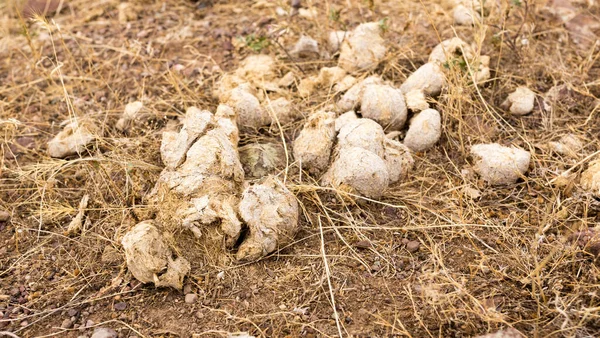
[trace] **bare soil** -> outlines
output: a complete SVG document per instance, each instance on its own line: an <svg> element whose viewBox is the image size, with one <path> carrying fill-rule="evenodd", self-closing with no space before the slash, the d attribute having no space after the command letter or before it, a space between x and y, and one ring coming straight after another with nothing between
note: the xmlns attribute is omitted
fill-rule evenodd
<svg viewBox="0 0 600 338"><path fill-rule="evenodd" d="M118 21L120 0L64 0L57 12L31 19L18 15L21 2L0 2L0 207L12 216L0 225L0 331L10 331L21 337L90 337L95 326L117 329L120 337L221 337L237 331L265 337L366 336L469 337L513 326L527 337L600 337L600 267L596 256L568 239L573 233L594 228L599 220L598 201L580 188L577 176L600 149L600 45L575 43L574 37L545 1L497 1L484 23L469 27L452 25L452 3L441 1L374 1L350 0L302 1L302 7L316 9L315 17L277 15L276 6L290 11L289 1L214 1L209 5L180 0L129 1L134 16L127 22ZM258 262L240 265L221 250L204 246L183 230L172 230L173 241L193 266L185 291L199 294L196 303L186 303L184 292L140 284L127 272L120 240L125 232L139 221L154 217L144 198L152 188L162 168L159 152L161 132L191 105L214 111L218 103L211 92L223 72L232 71L245 56L260 52L281 58L280 76L291 70L299 79L317 73L320 67L337 65L336 59L293 60L284 52L303 34L316 38L325 49L328 31L352 29L360 23L383 20L389 55L375 72L398 86L426 60L432 48L442 40L456 36L475 43L481 54L491 56L492 78L483 85L474 86L459 64L448 69L449 86L434 104L443 116L443 137L433 149L414 155L417 164L408 179L391 187L380 201L352 200L318 186L312 178L299 175L297 167L288 167L286 183L301 201L301 229L293 244ZM469 146L484 141L518 146L532 153L532 163L527 177L512 185L493 188L469 172ZM85 156L63 160L49 158L45 144L62 129L60 123L73 115L89 117L101 123L102 135ZM518 85L526 85L538 95L533 114L523 117L510 116L499 105ZM155 117L146 125L121 133L114 126L127 103L140 99ZM288 95L297 109L307 116L338 99L330 92L323 90L303 100L293 89ZM570 132L585 142L576 159L551 152L546 144ZM87 226L75 237L64 233L84 193L90 195ZM241 145L262 140L281 142L280 128L273 126L242 135ZM574 3L579 12L600 21L600 3L593 0ZM567 85L550 110L544 109L542 96L555 85ZM282 126L288 147L305 121ZM567 169L575 175L563 185L553 184L552 180ZM479 190L481 197L469 196L464 187Z"/></svg>

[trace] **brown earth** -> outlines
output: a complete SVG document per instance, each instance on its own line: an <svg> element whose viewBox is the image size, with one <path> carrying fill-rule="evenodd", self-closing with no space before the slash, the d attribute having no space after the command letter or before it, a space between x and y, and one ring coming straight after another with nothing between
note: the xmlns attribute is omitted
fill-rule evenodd
<svg viewBox="0 0 600 338"><path fill-rule="evenodd" d="M580 188L577 176L599 149L600 45L577 45L567 26L541 1L496 1L484 24L471 27L452 26L452 3L432 1L302 1L303 8L316 8L315 17L276 15L276 6L291 10L288 1L214 1L211 6L185 1L132 1L123 21L119 21L119 0L65 1L46 18L27 19L19 15L23 3L0 2L0 175L0 207L11 214L10 221L0 222L0 331L11 331L21 337L48 336L66 337L91 336L92 328L79 328L92 320L92 326L114 328L121 337L217 337L241 331L264 337L369 336L468 337L512 326L528 337L600 337L600 271L597 258L580 243L567 240L572 234L593 228L598 223L598 201ZM426 58L437 42L456 35L479 46L482 55L491 55L492 80L476 87L459 67L449 67L449 87L434 103L443 115L444 133L436 148L415 155L416 167L407 180L390 188L380 202L349 201L301 176L291 167L286 182L302 203L301 228L293 244L256 263L241 265L200 245L185 231L174 232L181 253L191 261L192 271L185 290L199 295L195 304L185 303L183 292L140 284L126 271L120 239L131 226L151 216L144 199L162 169L159 153L161 130L192 105L214 111L218 102L210 94L221 73L233 70L243 57L259 52L281 57L280 76L291 70L300 78L317 72L320 67L336 65L336 60L291 60L282 48L290 46L304 33L325 44L328 30L350 29L363 22L382 20L387 29L388 56L375 72L399 86ZM492 187L462 170L469 167L468 148L479 141L512 144L532 152L532 163L527 177L512 186ZM102 121L102 134L86 156L66 161L48 158L46 143L61 129L60 123L73 114ZM539 95L533 114L521 118L506 114L499 105L517 85L526 85ZM147 125L122 133L113 128L126 103L141 99L155 117ZM576 158L554 154L546 145L569 132L584 140L585 146ZM301 100L293 90L288 96L305 116L336 100L327 90ZM85 193L90 194L87 225L79 236L69 237L63 234ZM280 140L280 130L275 126L243 135L241 145L261 139ZM600 3L592 0L573 3L578 12L600 21ZM555 85L567 85L550 111L542 108L542 95ZM282 127L288 146L304 122L300 121ZM550 181L569 168L575 176L561 185ZM464 187L479 189L481 197L469 196ZM72 325L60 326L71 317Z"/></svg>

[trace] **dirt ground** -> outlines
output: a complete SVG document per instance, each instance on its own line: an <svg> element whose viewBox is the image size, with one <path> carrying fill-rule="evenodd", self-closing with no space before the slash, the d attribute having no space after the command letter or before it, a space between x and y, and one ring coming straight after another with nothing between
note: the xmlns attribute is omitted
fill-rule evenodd
<svg viewBox="0 0 600 338"><path fill-rule="evenodd" d="M282 15L276 8L291 11L289 1L214 1L210 4L176 0L132 0L125 14L118 0L65 0L54 13L31 19L18 15L21 2L0 1L0 206L11 218L0 224L0 329L24 337L90 337L96 327L113 328L120 337L224 337L239 331L262 337L389 336L432 337L470 337L512 327L527 337L600 337L600 263L595 254L568 236L597 226L600 207L595 197L581 188L578 177L600 150L600 46L588 40L600 21L600 2L593 0L573 2L574 8L591 20L582 26L565 24L546 1L494 0L482 25L453 26L452 1L349 0L302 1L302 15ZM416 163L408 178L390 187L379 201L349 200L322 188L292 165L285 172L287 185L301 203L301 228L292 244L255 263L238 264L230 255L204 246L184 230L172 232L174 242L193 267L183 292L137 282L127 270L120 238L135 224L153 216L144 197L152 188L163 166L159 152L161 133L191 106L214 111L219 102L211 93L222 73L232 71L245 56L261 53L278 57L280 76L290 71L299 79L316 74L321 67L337 65L336 56L297 60L285 53L302 34L316 38L324 50L329 30L351 30L362 22L381 21L389 48L385 59L374 72L398 86L426 60L434 45L455 35L476 46L479 54L491 56L492 79L477 86L455 66L447 70L448 86L433 104L442 113L443 137L433 149L413 155ZM469 146L483 141L518 146L532 153L529 173L517 183L496 188L470 173ZM46 143L63 128L59 125L73 115L89 117L102 125L97 140L84 156L62 160L48 157ZM263 140L292 143L305 121L301 120L281 127L273 126L241 135L241 145ZM523 117L508 115L501 105L508 94L523 84L538 94L533 113ZM114 127L126 104L140 99L153 116L150 122L122 133ZM324 89L302 99L293 88L286 96L305 117L339 98ZM575 156L559 155L547 146L570 132L586 145ZM65 231L85 193L90 195L86 224L80 234L68 237ZM545 93L557 85L565 85L549 109L544 103ZM185 302L185 292L199 295L195 303ZM565 180L553 180L568 169L572 175Z"/></svg>

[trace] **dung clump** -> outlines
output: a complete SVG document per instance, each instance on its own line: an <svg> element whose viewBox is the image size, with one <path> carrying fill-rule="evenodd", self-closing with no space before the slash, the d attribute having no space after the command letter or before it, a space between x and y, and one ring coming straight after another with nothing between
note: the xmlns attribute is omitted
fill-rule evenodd
<svg viewBox="0 0 600 338"><path fill-rule="evenodd" d="M172 287L176 289L181 289L184 277L190 270L190 265L188 261L181 257L173 258L173 253L152 221L145 221L138 224L133 228L123 237L122 242L125 251L127 266L135 278L144 283L153 283L158 287Z"/></svg>
<svg viewBox="0 0 600 338"><path fill-rule="evenodd" d="M426 96L434 97L440 94L446 83L445 76L441 67L439 64L430 62L425 64L417 69L414 73L409 76L405 82L401 85L400 89L405 95L410 92L417 90L421 91Z"/></svg>
<svg viewBox="0 0 600 338"><path fill-rule="evenodd" d="M380 35L382 30L380 22L371 22L359 25L353 31L348 34L342 43L340 49L339 66L352 73L374 69L385 56L387 49L385 45L385 41Z"/></svg>
<svg viewBox="0 0 600 338"><path fill-rule="evenodd" d="M371 198L379 198L388 186L406 176L414 163L409 151L405 146L396 141L386 138L382 127L374 121L366 118L350 119L342 126L338 135L338 141L335 152L334 158L329 169L323 177L322 184L330 185L343 191L354 193Z"/></svg>
<svg viewBox="0 0 600 338"><path fill-rule="evenodd" d="M581 175L580 183L583 189L595 195L600 196L600 161L595 161L590 163L588 167Z"/></svg>
<svg viewBox="0 0 600 338"><path fill-rule="evenodd" d="M437 143L441 135L441 117L438 111L433 109L426 109L416 115L411 119L408 131L404 139L404 144L413 151L423 151L429 149Z"/></svg>
<svg viewBox="0 0 600 338"><path fill-rule="evenodd" d="M98 130L97 126L92 121L85 119L78 119L67 123L64 127L62 131L57 134L53 139L48 142L47 150L49 156L56 158L64 158L73 155L80 154L85 151L86 147L96 139L96 134Z"/></svg>
<svg viewBox="0 0 600 338"><path fill-rule="evenodd" d="M261 106L260 102L255 95L251 93L247 86L239 86L231 91L228 100L224 103L233 109L237 115L237 122L239 130L248 130L257 129L262 126L267 125L271 123L271 118L268 112Z"/></svg>
<svg viewBox="0 0 600 338"><path fill-rule="evenodd" d="M299 209L296 197L279 181L273 177L268 177L263 183L250 186L244 190L239 207L239 214L248 227L248 234L240 246L236 256L239 261L253 261L265 256L292 242L298 228Z"/></svg>
<svg viewBox="0 0 600 338"><path fill-rule="evenodd" d="M400 130L405 124L407 117L407 110L404 98L401 91L388 85L381 85L373 84L365 87L361 99L361 108L360 112L363 117L371 119L377 122L388 130Z"/></svg>
<svg viewBox="0 0 600 338"><path fill-rule="evenodd" d="M126 105L123 113L121 117L117 122L115 127L120 131L124 131L128 129L130 125L136 122L140 122L144 120L147 116L147 115L143 113L143 103L139 101L135 101Z"/></svg>
<svg viewBox="0 0 600 338"><path fill-rule="evenodd" d="M301 167L311 173L318 174L325 170L329 164L329 160L335 137L335 114L330 112L319 112L311 115L293 144L293 151L295 159Z"/></svg>
<svg viewBox="0 0 600 338"><path fill-rule="evenodd" d="M272 174L286 166L286 156L285 151L282 145L278 143L256 143L254 144L249 144L239 148L240 160L244 169L244 171L247 177L256 178L260 178Z"/></svg>
<svg viewBox="0 0 600 338"><path fill-rule="evenodd" d="M514 183L528 171L531 156L529 152L515 147L508 147L502 146L496 143L492 144L478 144L471 147L471 154L474 160L474 171L478 173L483 179L492 185L502 185Z"/></svg>
<svg viewBox="0 0 600 338"><path fill-rule="evenodd" d="M535 97L535 93L528 88L523 86L516 88L514 92L512 92L502 104L502 107L509 110L510 114L519 116L526 115L532 112L534 107Z"/></svg>

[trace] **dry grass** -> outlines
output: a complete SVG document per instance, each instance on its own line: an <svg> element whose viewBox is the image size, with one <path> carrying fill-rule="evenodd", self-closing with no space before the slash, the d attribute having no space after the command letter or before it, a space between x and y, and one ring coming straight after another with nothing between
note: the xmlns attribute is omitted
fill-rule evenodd
<svg viewBox="0 0 600 338"><path fill-rule="evenodd" d="M123 336L159 337L226 336L227 332L246 331L265 337L350 335L431 337L470 336L513 326L529 337L591 337L600 335L599 267L591 255L564 240L569 234L593 227L598 220L596 200L581 192L576 179L564 187L551 183L564 170L580 173L598 148L600 80L600 48L581 51L570 41L566 30L540 3L529 3L526 18L524 8L501 0L482 26L453 28L450 5L433 1L389 2L346 0L304 3L319 8L315 19L277 17L274 4L288 8L288 2L216 1L212 8L198 10L186 1L131 1L139 18L126 24L118 23L118 0L71 1L48 22L41 18L26 20L15 15L13 1L0 3L0 137L1 207L12 215L11 221L0 226L0 328L22 336L79 336L80 330L59 328L71 309L76 309L76 326L91 319L97 326L118 328ZM305 77L336 61L301 61L289 59L280 46L289 46L303 33L325 42L327 31L387 17L390 52L376 72L398 85L426 60L433 45L455 35L474 43L482 55L491 55L492 77L487 83L473 86L472 75L458 64L447 69L448 89L434 102L443 115L444 135L435 149L415 155L416 167L408 179L391 188L381 201L368 201L320 186L292 161L279 175L301 201L302 228L294 243L258 263L238 265L217 247L197 242L187 231L172 231L172 244L193 263L188 281L201 297L197 304L184 304L181 293L138 284L125 270L119 238L138 221L153 217L154 209L144 201L162 168L158 152L161 130L192 105L214 110L218 102L210 94L222 71L232 70L241 58L254 52L237 38L271 42L261 52L282 57L280 72ZM528 176L516 185L492 188L465 172L470 145L481 142L513 144L531 151L533 161ZM98 121L102 128L94 146L82 157L65 161L48 158L44 144L60 130L61 121L85 117ZM561 83L573 90L550 111L541 109L539 99L534 114L522 118L506 115L499 106L511 89L523 84L540 94ZM154 116L151 123L122 133L113 128L126 103L140 99ZM241 145L262 140L284 141L288 148L304 121L243 135ZM576 159L549 152L546 143L572 132L587 144ZM323 89L306 99L285 93L306 116L336 101L332 91ZM87 225L77 237L63 234L84 194L90 194ZM419 252L407 252L404 238L421 242ZM473 200L463 188L478 188L482 197ZM127 302L126 311L114 311L114 303ZM600 20L598 3L587 9ZM187 67L181 73L172 70L175 63Z"/></svg>

